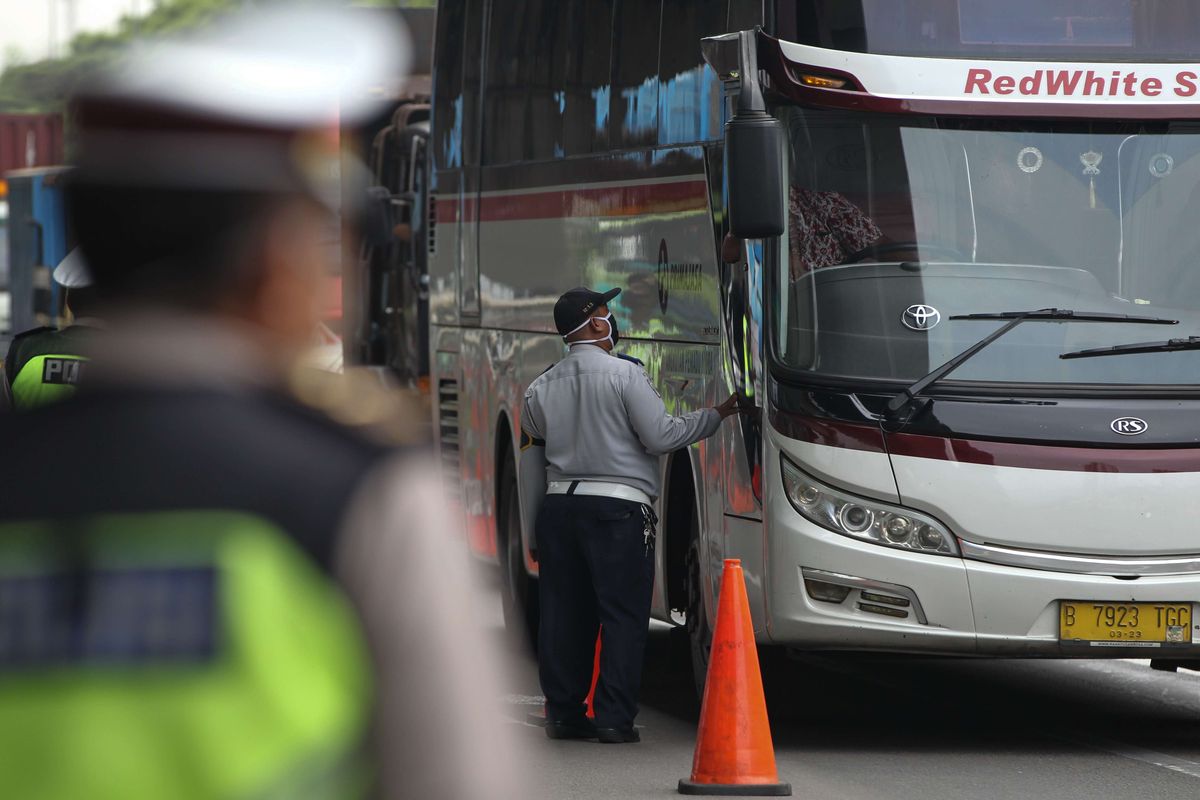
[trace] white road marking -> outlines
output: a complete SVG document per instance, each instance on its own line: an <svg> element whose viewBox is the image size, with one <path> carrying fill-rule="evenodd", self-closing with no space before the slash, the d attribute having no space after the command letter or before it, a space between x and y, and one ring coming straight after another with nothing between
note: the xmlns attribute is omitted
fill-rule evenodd
<svg viewBox="0 0 1200 800"><path fill-rule="evenodd" d="M508 695L503 695L499 698L500 702L508 705L531 706L543 706L545 703L545 697L541 695L506 694Z"/></svg>
<svg viewBox="0 0 1200 800"><path fill-rule="evenodd" d="M1120 742L1097 738L1083 739L1062 736L1044 731L1040 734L1048 738L1112 754L1200 779L1200 763ZM852 674L859 678L889 689L902 690L901 685L855 665L841 664L829 658L805 656L806 660L828 668ZM1114 678L1118 677L1118 669L1123 673L1129 668L1149 670L1149 660L1134 659L1080 663L1080 666L1094 669ZM1127 673L1121 677L1128 680Z"/></svg>
<svg viewBox="0 0 1200 800"><path fill-rule="evenodd" d="M1200 778L1200 763L1123 743L1098 738L1082 739L1071 739L1050 735L1067 743L1068 742L1103 751L1154 766L1166 769L1195 778Z"/></svg>

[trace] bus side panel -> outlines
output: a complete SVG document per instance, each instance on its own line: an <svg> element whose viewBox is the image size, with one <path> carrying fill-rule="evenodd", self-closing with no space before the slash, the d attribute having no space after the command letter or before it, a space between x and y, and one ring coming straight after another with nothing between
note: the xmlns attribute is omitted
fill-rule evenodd
<svg viewBox="0 0 1200 800"><path fill-rule="evenodd" d="M464 347L464 361L484 360L487 365L468 366L464 383L472 397L473 418L491 419L490 436L502 412L518 420L521 397L529 382L564 354L560 339L552 331L552 308L558 295L576 284L625 289L612 305L623 333L619 350L641 360L670 413L680 413L716 404L730 388L718 371L721 301L707 179L699 146L611 155L565 162L486 169L481 205L480 264L484 334L478 347ZM486 516L495 508L495 470L484 455L496 452L496 442L485 442L481 433L464 452L468 524L474 540L484 541L495 535L495 520ZM724 549L721 534L723 488L719 445L697 445L694 460L702 528L717 574ZM660 550L659 579L654 601L654 614L665 619L669 612L663 568L664 549ZM530 332L519 337L528 350L517 369L510 368L513 350L507 341L515 329ZM616 180L594 181L596 175ZM527 553L526 566L535 568Z"/></svg>
<svg viewBox="0 0 1200 800"><path fill-rule="evenodd" d="M429 317L432 325L458 325L459 268L460 236L464 208L459 190L461 170L439 172L431 198L429 268Z"/></svg>
<svg viewBox="0 0 1200 800"><path fill-rule="evenodd" d="M718 349L712 345L644 340L622 341L620 351L643 361L651 381L659 390L669 411L678 413L714 405L726 387L716 376ZM502 331L487 331L482 338L495 342L483 355L493 364L494 370L481 369L476 373L489 382L481 391L468 390L494 400L492 413L497 419L502 413L513 421L513 434L517 436L524 390L535 378L566 354L561 339L555 334L518 333ZM721 528L721 455L719 447L709 440L690 447L689 460L696 480L703 544L718 577L724 550ZM670 620L666 578L666 549L661 542L657 551L656 578L651 612L657 619ZM485 466L469 479L479 481L485 506L489 506L488 497L494 498L496 475ZM526 541L526 568L532 574L537 575L537 567L529 552L531 542ZM656 510L664 517L661 501ZM501 442L493 442L493 447L503 446ZM515 360L516 366L510 369L509 364Z"/></svg>
<svg viewBox="0 0 1200 800"><path fill-rule="evenodd" d="M762 520L745 518L728 515L724 517L724 540L725 558L739 558L743 569L754 631L759 642L768 643L767 631L766 595L767 581L765 557L765 528ZM714 594L719 587L719 570L713 580Z"/></svg>
<svg viewBox="0 0 1200 800"><path fill-rule="evenodd" d="M706 445L704 475L720 476L720 488L709 478L704 498L711 530L721 533L710 535L705 566L708 579L709 603L719 589L723 558L738 558L742 563L755 631L765 632L765 529L762 523L761 485L762 427L761 323L762 310L760 246L756 243L741 243L736 249L741 258L733 263L722 263L727 255L723 240L727 225L725 205L724 147L718 142L705 148L711 210L711 223L717 245L716 256L721 277L721 345L713 371L724 379L716 395L722 400L728 391L736 391L755 405L757 411L725 421ZM728 117L728 103L722 103L721 118Z"/></svg>
<svg viewBox="0 0 1200 800"><path fill-rule="evenodd" d="M624 288L613 304L625 337L718 343L720 315L717 268L702 147L678 147L485 169L480 210L482 327L552 332L552 307L559 294L578 285Z"/></svg>
<svg viewBox="0 0 1200 800"><path fill-rule="evenodd" d="M463 465L461 452L462 438L469 425L466 401L463 396L463 372L461 354L461 330L454 327L431 326L430 337L431 386L433 425L440 460L444 491L451 519L465 531L462 480Z"/></svg>
<svg viewBox="0 0 1200 800"><path fill-rule="evenodd" d="M638 341L623 345L623 350L644 362L648 377L661 395L668 413L678 414L715 405L725 386L717 371L718 348L708 344L658 341ZM720 507L721 481L719 449L710 438L690 447L688 454L697 494L695 499L699 521L701 552L708 554L709 563L720 564L723 550ZM666 577L671 566L666 562L669 550L664 539L660 539L657 551L656 577L652 606L653 616L663 620L671 619ZM656 510L661 520L667 518L661 499ZM660 526L660 534L666 536L679 533ZM664 457L661 464L665 473L668 460Z"/></svg>
<svg viewBox="0 0 1200 800"><path fill-rule="evenodd" d="M511 375L511 387L505 394L509 397L508 406L515 435L519 438L524 391L533 380L564 357L566 350L560 337L555 334L521 333L515 335L518 343L517 364ZM526 540L524 553L527 572L537 575L537 563L533 560L531 551L536 548L534 542ZM532 530L532 521L523 518L523 527Z"/></svg>
<svg viewBox="0 0 1200 800"><path fill-rule="evenodd" d="M728 249L738 253L739 259L722 267L722 370L735 390L761 408L762 359L761 348L762 301L760 244L756 242L741 242ZM761 419L756 415L745 415L723 426L719 434L724 460L722 466L725 482L724 514L761 519L761 472ZM727 227L725 203L724 147L718 143L706 148L706 161L712 206L712 222L716 239L721 242ZM722 261L726 255L723 241L716 258Z"/></svg>
<svg viewBox="0 0 1200 800"><path fill-rule="evenodd" d="M485 328L460 328L461 351L457 356L461 371L460 409L463 416L461 431L461 471L462 500L468 544L474 554L493 561L498 560L499 469L504 468L503 460L508 459L508 466L516 467L522 399L528 384L548 366L561 358L563 350L559 337ZM531 543L526 542L526 569L537 572L529 552ZM523 353L526 346L532 351L528 368Z"/></svg>
<svg viewBox="0 0 1200 800"><path fill-rule="evenodd" d="M460 407L465 415L461 432L461 479L467 539L471 551L490 560L497 556L493 489L494 453L494 393L496 364L487 355L496 332L464 327L461 331L462 347L460 357L462 380Z"/></svg>
<svg viewBox="0 0 1200 800"><path fill-rule="evenodd" d="M644 360L653 383L662 393L669 412L682 413L719 402L712 378L717 372L715 341L719 334L719 296L716 279L715 249L704 181L699 175L665 181L675 210L652 197L649 208L631 203L646 199L638 183L614 187L606 183L575 190L605 199L593 218L508 219L503 209L480 224L480 265L486 310L494 312L481 329L462 332L460 405L465 423L461 432L462 492L469 540L475 552L493 557L496 545L495 492L496 427L503 414L514 429L519 423L519 403L528 382L563 354L557 335L544 334L558 351L542 350L525 369L516 370L516 325L547 329L552 323L553 300L577 282L626 287L626 293L613 305L623 328L622 350ZM528 287L550 284L540 297L520 297L512 288L486 276L507 273L525 281ZM699 475L705 498L720 498L723 493L711 479ZM675 241L682 259L651 265L651 258L664 258ZM660 336L693 337L692 343L654 341ZM712 530L707 506L701 510L706 530ZM508 193L495 209L512 208ZM578 264L576 278L569 277L569 264ZM719 502L710 519L720 520ZM611 205L622 198L632 205ZM564 265L561 269L546 268L548 264ZM601 278L589 281L588 271ZM620 217L610 221L605 211Z"/></svg>

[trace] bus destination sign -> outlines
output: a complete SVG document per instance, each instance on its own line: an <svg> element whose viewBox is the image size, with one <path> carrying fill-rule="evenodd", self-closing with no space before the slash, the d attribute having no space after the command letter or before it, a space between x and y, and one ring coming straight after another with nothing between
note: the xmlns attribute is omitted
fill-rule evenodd
<svg viewBox="0 0 1200 800"><path fill-rule="evenodd" d="M1195 97L1200 86L1200 74L1190 69L1176 71L1169 80L1155 75L1140 74L1135 70L1114 69L1109 72L1092 69L1035 69L1026 73L1001 72L979 66L967 69L964 94L1036 97L1094 97L1157 98L1169 93L1181 98Z"/></svg>

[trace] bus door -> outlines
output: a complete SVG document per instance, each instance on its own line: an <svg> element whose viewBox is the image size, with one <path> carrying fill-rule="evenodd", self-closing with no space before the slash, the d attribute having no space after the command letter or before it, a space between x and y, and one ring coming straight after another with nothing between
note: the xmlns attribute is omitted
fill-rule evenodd
<svg viewBox="0 0 1200 800"><path fill-rule="evenodd" d="M749 401L762 408L762 351L761 347L762 305L762 242L748 242L727 237L720 240L718 251L722 315L724 328L722 359L734 389ZM724 513L757 520L761 517L762 479L762 426L760 414L737 415L735 424L722 426L720 433L725 473ZM706 153L708 170L721 186L724 180L723 153L713 148Z"/></svg>

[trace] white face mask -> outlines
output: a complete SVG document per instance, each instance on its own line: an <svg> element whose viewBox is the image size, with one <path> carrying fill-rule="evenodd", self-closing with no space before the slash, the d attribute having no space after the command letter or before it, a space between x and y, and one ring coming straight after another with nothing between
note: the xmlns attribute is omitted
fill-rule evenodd
<svg viewBox="0 0 1200 800"><path fill-rule="evenodd" d="M610 311L606 316L589 318L566 335L564 339L587 325L594 319L604 320L607 324L609 329L608 335L597 339L585 340L579 340L567 343L569 346L580 344L594 344L606 341L610 342L611 346L615 348L616 342L616 327L612 320L612 314Z"/></svg>

